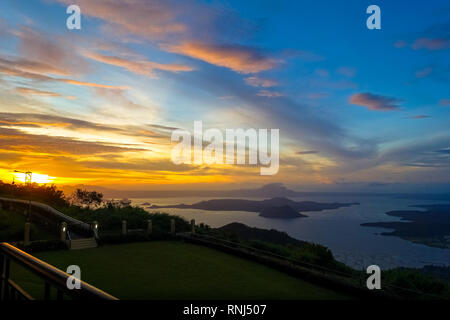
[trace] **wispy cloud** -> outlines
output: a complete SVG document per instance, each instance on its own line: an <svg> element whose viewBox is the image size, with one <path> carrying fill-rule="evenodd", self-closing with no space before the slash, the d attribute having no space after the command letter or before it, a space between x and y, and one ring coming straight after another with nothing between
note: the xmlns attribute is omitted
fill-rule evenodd
<svg viewBox="0 0 450 320"><path fill-rule="evenodd" d="M192 58L201 60L217 66L225 67L237 72L245 74L256 73L272 69L278 66L280 61L269 57L262 53L259 49L247 46L240 45L218 44L209 44L197 42L185 42L177 45L163 45L162 48L168 51L188 56Z"/></svg>
<svg viewBox="0 0 450 320"><path fill-rule="evenodd" d="M117 34L127 35L128 34L137 35L147 39L160 39L173 35L182 34L188 31L187 25L178 21L177 17L182 9L169 0L160 1L156 0L149 1L145 0L115 1L105 0L98 0L94 1L88 0L78 0L77 4L83 8L83 14L89 16L101 19L106 23L106 28ZM67 5L73 4L73 0L54 0Z"/></svg>
<svg viewBox="0 0 450 320"><path fill-rule="evenodd" d="M253 76L245 78L245 82L250 85L256 87L266 87L264 88L270 87L277 86L278 83L274 80L269 79L265 79L257 76Z"/></svg>
<svg viewBox="0 0 450 320"><path fill-rule="evenodd" d="M16 77L33 80L42 81L48 81L61 82L79 86L83 86L101 88L117 89L121 90L129 88L126 86L118 86L101 84L71 79L59 78L54 77L47 75L55 72L51 66L49 69L46 68L47 64L40 64L42 63L22 59L14 60L10 60L0 57L0 74L3 74ZM36 72L29 72L30 69L34 69ZM38 73L39 70L43 73Z"/></svg>
<svg viewBox="0 0 450 320"><path fill-rule="evenodd" d="M303 155L316 154L320 152L313 150L308 150L306 151L298 151L294 153L297 155Z"/></svg>
<svg viewBox="0 0 450 320"><path fill-rule="evenodd" d="M440 50L450 48L450 40L445 38L429 38L423 37L425 38L420 38L416 39L412 45L412 48L415 50L423 49L432 50Z"/></svg>
<svg viewBox="0 0 450 320"><path fill-rule="evenodd" d="M275 98L282 97L283 95L282 93L275 91L266 90L262 90L257 93L258 96L270 98Z"/></svg>
<svg viewBox="0 0 450 320"><path fill-rule="evenodd" d="M341 67L337 69L337 73L350 78L355 76L356 74L356 69L351 67Z"/></svg>
<svg viewBox="0 0 450 320"><path fill-rule="evenodd" d="M349 100L351 104L362 106L370 110L379 111L391 111L400 109L400 104L402 100L396 98L379 95L374 94L370 93L358 93L360 94L355 94L351 96Z"/></svg>
<svg viewBox="0 0 450 320"><path fill-rule="evenodd" d="M399 40L395 42L394 45L397 48L403 48L407 46L407 42L403 40Z"/></svg>
<svg viewBox="0 0 450 320"><path fill-rule="evenodd" d="M84 54L87 57L96 61L126 69L131 72L134 73L151 77L155 76L154 70L161 70L173 72L182 72L191 71L195 68L186 65L178 64L163 64L150 61L146 60L126 59L118 57L105 55L93 52L86 51Z"/></svg>
<svg viewBox="0 0 450 320"><path fill-rule="evenodd" d="M426 115L414 115L416 116L411 116L407 118L409 119L423 119L430 118L430 116Z"/></svg>
<svg viewBox="0 0 450 320"><path fill-rule="evenodd" d="M63 37L55 35L51 35L41 30L37 31L28 27L23 27L18 31L12 31L19 41L19 53L28 60L39 62L33 65L26 61L17 61L28 71L41 72L37 67L45 65L46 67L50 66L49 70L42 70L58 75L68 76L69 75L79 75L92 70L88 62L77 54L77 50L76 39L70 37Z"/></svg>
<svg viewBox="0 0 450 320"><path fill-rule="evenodd" d="M432 73L433 69L432 67L426 67L426 68L416 71L415 75L417 79L418 78L424 78L428 76Z"/></svg>
<svg viewBox="0 0 450 320"><path fill-rule="evenodd" d="M51 97L61 97L62 95L58 93L48 91L44 91L30 88L22 87L19 87L15 88L16 93L17 92L24 95L33 95Z"/></svg>

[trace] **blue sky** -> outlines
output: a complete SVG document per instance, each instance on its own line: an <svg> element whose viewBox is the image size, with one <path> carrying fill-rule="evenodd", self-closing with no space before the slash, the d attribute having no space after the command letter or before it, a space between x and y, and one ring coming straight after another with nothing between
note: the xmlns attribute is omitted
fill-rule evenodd
<svg viewBox="0 0 450 320"><path fill-rule="evenodd" d="M12 167L28 167L55 178L55 182L113 185L119 181L129 186L146 188L187 183L201 187L212 184L222 187L237 184L258 185L277 181L308 189L332 188L344 182L361 186L381 182L386 186L416 185L449 183L450 58L450 6L447 1L276 1L129 1L7 0L0 3L0 93L2 109L0 127L5 140L0 147L0 174L6 179ZM191 129L194 120L202 120L208 126L222 128L280 128L281 166L278 176L262 177L247 168L219 166L174 166L169 159L170 129L176 127ZM82 30L66 29L66 6L77 3L82 12ZM366 9L371 3L381 7L381 30L368 30ZM21 136L21 140L10 140L8 136Z"/></svg>

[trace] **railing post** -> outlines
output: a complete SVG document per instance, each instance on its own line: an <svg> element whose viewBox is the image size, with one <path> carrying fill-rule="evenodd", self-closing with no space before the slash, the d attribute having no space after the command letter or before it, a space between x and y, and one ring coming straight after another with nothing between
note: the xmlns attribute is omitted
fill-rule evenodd
<svg viewBox="0 0 450 320"><path fill-rule="evenodd" d="M44 295L44 300L50 300L50 291L51 287L49 283L47 282L45 282Z"/></svg>
<svg viewBox="0 0 450 320"><path fill-rule="evenodd" d="M4 269L5 257L0 251L0 301L4 300L3 299L3 277Z"/></svg>
<svg viewBox="0 0 450 320"><path fill-rule="evenodd" d="M5 300L9 300L9 287L8 289L9 284L8 283L10 271L10 261L7 256L6 258L5 256L4 262L3 283L3 295L2 299Z"/></svg>
<svg viewBox="0 0 450 320"><path fill-rule="evenodd" d="M125 235L123 236L127 235L127 222L128 221L124 220L122 222L122 235Z"/></svg>
<svg viewBox="0 0 450 320"><path fill-rule="evenodd" d="M92 226L94 235L95 238L99 238L98 233L99 225L97 221L93 221L93 228Z"/></svg>
<svg viewBox="0 0 450 320"><path fill-rule="evenodd" d="M191 221L191 233L194 234L195 234L195 221L193 218Z"/></svg>
<svg viewBox="0 0 450 320"><path fill-rule="evenodd" d="M171 228L170 230L171 234L175 234L175 220L173 219L169 220L171 221Z"/></svg>
<svg viewBox="0 0 450 320"><path fill-rule="evenodd" d="M152 233L152 220L150 219L148 220L147 229L147 235L151 235Z"/></svg>
<svg viewBox="0 0 450 320"><path fill-rule="evenodd" d="M24 245L26 246L30 244L30 230L31 224L28 222L26 222L24 228Z"/></svg>
<svg viewBox="0 0 450 320"><path fill-rule="evenodd" d="M67 229L67 224L66 222L62 222L61 224L60 237L61 241L66 241Z"/></svg>
<svg viewBox="0 0 450 320"><path fill-rule="evenodd" d="M67 288L67 281L71 278L62 271L34 257L29 255L22 251L7 243L0 243L0 300L23 300L21 299L33 300L33 297L28 294L24 289L10 279L10 265L11 261L16 262L42 279L44 284L43 299L48 300L55 298L61 300L67 295L76 298L117 300L116 298L94 287L84 283L78 292L74 292ZM56 289L55 295L52 292L52 286Z"/></svg>

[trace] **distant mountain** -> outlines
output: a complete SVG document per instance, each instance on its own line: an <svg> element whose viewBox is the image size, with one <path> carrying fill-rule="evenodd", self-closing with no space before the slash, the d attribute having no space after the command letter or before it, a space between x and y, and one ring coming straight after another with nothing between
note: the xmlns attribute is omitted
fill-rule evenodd
<svg viewBox="0 0 450 320"><path fill-rule="evenodd" d="M277 197L260 201L256 200L234 199L217 199L199 202L191 205L181 204L162 206L154 205L147 208L152 209L173 208L188 209L197 209L213 211L239 211L258 212L262 212L264 209L278 207L289 207L297 212L302 211L318 211L350 206L360 204L358 203L320 203L308 201L302 201L298 202L282 197Z"/></svg>
<svg viewBox="0 0 450 320"><path fill-rule="evenodd" d="M301 192L292 190L286 187L281 183L271 183L258 188L231 189L229 190L190 190L187 188L184 190L118 190L97 186L82 185L70 186L60 186L66 195L69 195L77 188L97 191L103 193L105 198L109 199L114 198L118 199L127 198L159 198L182 197L215 197L258 198L287 197L293 198L298 197L306 197L314 195L328 196L332 197L339 196L344 196L348 197L355 196L375 197L380 196L385 196L398 198L419 199L425 200L429 199L445 201L450 201L450 194L435 194L391 193L361 192Z"/></svg>
<svg viewBox="0 0 450 320"><path fill-rule="evenodd" d="M217 190L116 190L98 186L88 186L84 185L70 186L64 186L62 189L66 195L70 195L76 188L95 190L104 194L105 198L154 198L177 197L234 197L253 198L257 197L261 198L278 197L294 197L304 195L304 193L299 192L288 189L281 183L271 183L263 186L259 188L247 189Z"/></svg>

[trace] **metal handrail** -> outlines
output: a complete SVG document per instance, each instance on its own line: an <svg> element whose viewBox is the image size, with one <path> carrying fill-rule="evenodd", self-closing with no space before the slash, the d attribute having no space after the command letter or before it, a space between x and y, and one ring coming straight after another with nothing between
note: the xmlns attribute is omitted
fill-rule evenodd
<svg viewBox="0 0 450 320"><path fill-rule="evenodd" d="M91 231L91 227L88 223L78 220L63 213L46 204L34 201L30 201L26 200L16 199L0 197L0 202L18 203L27 205L30 204L36 208L38 208L52 215L57 221L61 220L69 224L77 225L87 231Z"/></svg>
<svg viewBox="0 0 450 320"><path fill-rule="evenodd" d="M9 297L11 288L9 276L10 268L9 264L11 260L21 265L45 281L45 299L50 299L50 286L56 287L58 299L62 299L63 293L75 299L102 300L118 300L117 298L81 280L80 279L81 288L72 290L68 289L67 284L70 275L55 267L43 261L32 256L8 243L0 243L0 268L1 272L0 291L0 298L4 299ZM15 287L15 292L21 293ZM22 297L29 299L22 294ZM24 292L22 288L18 287Z"/></svg>

